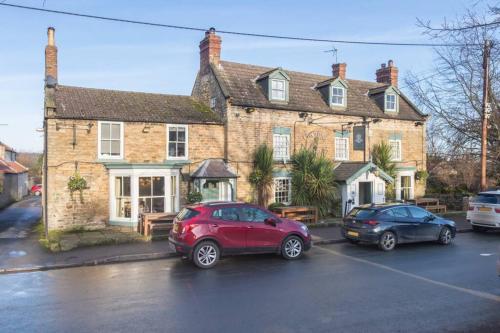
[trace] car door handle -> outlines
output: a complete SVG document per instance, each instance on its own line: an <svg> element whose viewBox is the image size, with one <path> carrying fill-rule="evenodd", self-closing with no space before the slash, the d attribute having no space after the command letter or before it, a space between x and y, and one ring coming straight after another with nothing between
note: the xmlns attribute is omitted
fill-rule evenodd
<svg viewBox="0 0 500 333"><path fill-rule="evenodd" d="M209 226L214 227L218 227L218 224L212 224Z"/></svg>
<svg viewBox="0 0 500 333"><path fill-rule="evenodd" d="M247 226L248 229L253 229L255 227L253 226Z"/></svg>

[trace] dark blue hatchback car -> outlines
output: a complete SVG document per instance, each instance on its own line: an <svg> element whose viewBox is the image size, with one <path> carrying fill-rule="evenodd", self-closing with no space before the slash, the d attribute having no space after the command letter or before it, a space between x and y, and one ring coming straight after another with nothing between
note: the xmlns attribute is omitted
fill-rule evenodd
<svg viewBox="0 0 500 333"><path fill-rule="evenodd" d="M352 243L366 242L378 245L381 250L388 251L393 250L397 244L414 242L429 241L436 241L442 244L446 245L450 244L456 233L456 227L454 222L439 217L417 206L404 204L376 204L374 205L366 205L353 208L343 220L342 233L344 237Z"/></svg>

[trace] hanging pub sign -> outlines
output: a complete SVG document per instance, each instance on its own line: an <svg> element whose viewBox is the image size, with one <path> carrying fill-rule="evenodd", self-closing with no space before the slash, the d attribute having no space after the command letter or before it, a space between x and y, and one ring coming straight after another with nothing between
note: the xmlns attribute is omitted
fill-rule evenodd
<svg viewBox="0 0 500 333"><path fill-rule="evenodd" d="M365 127L363 126L354 126L353 129L353 150L358 150L364 151L365 149Z"/></svg>

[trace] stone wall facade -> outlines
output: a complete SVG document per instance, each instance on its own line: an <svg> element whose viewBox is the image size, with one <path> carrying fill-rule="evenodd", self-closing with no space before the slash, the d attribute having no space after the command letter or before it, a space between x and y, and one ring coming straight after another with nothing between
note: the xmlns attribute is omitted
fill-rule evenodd
<svg viewBox="0 0 500 333"><path fill-rule="evenodd" d="M48 168L47 179L47 217L49 229L58 229L78 227L101 227L109 221L109 187L108 170L105 166L104 161L98 159L98 128L97 121L79 120L47 119L47 164ZM166 159L166 124L160 123L124 123L124 160L119 162L130 163L164 163ZM181 173L186 175L193 171L205 158L219 158L223 156L224 135L223 126L219 125L208 125L188 124L189 142L188 157L191 162L183 166ZM82 192L82 198L78 192L71 194L67 185L70 178L77 171L87 182L88 188ZM188 187L187 182L181 180L180 193L181 205L185 203ZM144 129L147 125L149 132L145 133Z"/></svg>

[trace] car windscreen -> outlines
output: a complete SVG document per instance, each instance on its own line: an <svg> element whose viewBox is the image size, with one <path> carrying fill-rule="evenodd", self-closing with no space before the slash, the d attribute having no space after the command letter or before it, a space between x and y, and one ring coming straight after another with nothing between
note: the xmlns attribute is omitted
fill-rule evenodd
<svg viewBox="0 0 500 333"><path fill-rule="evenodd" d="M362 218L369 218L375 215L377 211L378 210L366 208L355 208L351 210L351 211L348 215L349 217Z"/></svg>
<svg viewBox="0 0 500 333"><path fill-rule="evenodd" d="M500 195L494 194L483 193L473 197L470 201L470 202L475 203L494 204L500 204Z"/></svg>
<svg viewBox="0 0 500 333"><path fill-rule="evenodd" d="M177 221L183 221L188 220L200 214L200 212L194 209L188 208L183 208L176 217Z"/></svg>

